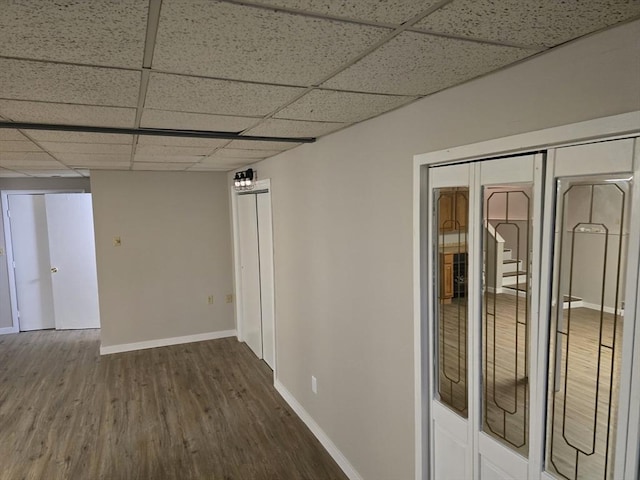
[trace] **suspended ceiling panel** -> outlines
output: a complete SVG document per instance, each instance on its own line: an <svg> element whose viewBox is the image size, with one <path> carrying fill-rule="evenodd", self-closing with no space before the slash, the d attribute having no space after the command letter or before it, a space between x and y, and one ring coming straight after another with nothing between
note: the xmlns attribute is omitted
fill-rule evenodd
<svg viewBox="0 0 640 480"><path fill-rule="evenodd" d="M640 2L632 0L567 0L562 2L503 0L362 0L355 2L327 0L259 0L247 1L183 0L121 0L117 1L39 0L0 0L0 121L106 127L204 130L272 137L319 137L540 53L555 45L640 16ZM86 168L228 170L292 148L300 143L122 135L27 130L24 135L15 130L0 129L0 150L5 162L15 162L35 176L52 176L51 172L67 171L71 175L86 175ZM41 157L15 157L14 154L35 154ZM6 175L17 175L12 167Z"/></svg>
<svg viewBox="0 0 640 480"><path fill-rule="evenodd" d="M78 132L47 131L45 130L25 130L29 137L41 143L48 142L88 143L91 144L133 144L133 135L110 134L100 133Z"/></svg>
<svg viewBox="0 0 640 480"><path fill-rule="evenodd" d="M387 29L298 15L274 10L208 0L164 0L162 7L152 68L168 71L222 78L291 85L307 85L325 76L382 39L389 33Z"/></svg>
<svg viewBox="0 0 640 480"><path fill-rule="evenodd" d="M314 137L321 136L347 126L345 123L319 122L300 121L276 119L270 119L263 122L258 126L247 131L246 135L262 136L285 137Z"/></svg>
<svg viewBox="0 0 640 480"><path fill-rule="evenodd" d="M620 22L640 14L640 3L636 0L567 0L563 1L537 0L454 0L418 23L416 27L439 33L523 45L551 47L572 39Z"/></svg>
<svg viewBox="0 0 640 480"><path fill-rule="evenodd" d="M279 111L275 116L277 118L318 121L337 121L347 123L357 122L395 108L415 100L415 97L367 94L324 90L313 90L297 101Z"/></svg>
<svg viewBox="0 0 640 480"><path fill-rule="evenodd" d="M389 25L400 25L420 13L426 11L436 5L441 0L360 0L351 2L330 0L259 0L254 3L272 6L282 7L302 12L308 12L316 14Z"/></svg>
<svg viewBox="0 0 640 480"><path fill-rule="evenodd" d="M303 93L306 89L279 86L191 77L176 75L151 74L145 103L146 107L163 110L230 115L259 116L268 114L283 104L287 103Z"/></svg>
<svg viewBox="0 0 640 480"><path fill-rule="evenodd" d="M322 85L331 88L353 90L390 94L413 95L426 95L483 74L536 53L536 51L511 47L493 45L409 32L406 31Z"/></svg>
<svg viewBox="0 0 640 480"><path fill-rule="evenodd" d="M147 21L148 2L139 0L93 1L10 0L2 1L0 19L0 49L2 56L60 61L93 65L139 68L142 62Z"/></svg>
<svg viewBox="0 0 640 480"><path fill-rule="evenodd" d="M250 149L275 150L282 151L290 149L295 147L301 145L300 143L280 142L253 141L241 140L234 140L227 144L227 148L240 149L245 149L252 150Z"/></svg>
<svg viewBox="0 0 640 480"><path fill-rule="evenodd" d="M187 163L152 163L134 162L132 169L134 170L155 171L184 171L191 165Z"/></svg>
<svg viewBox="0 0 640 480"><path fill-rule="evenodd" d="M40 177L79 177L83 176L80 173L73 170L61 168L62 169L45 169L29 168L21 171L29 176Z"/></svg>
<svg viewBox="0 0 640 480"><path fill-rule="evenodd" d="M142 135L138 137L138 149L142 146L161 146L172 147L176 146L187 147L204 147L210 150L227 145L230 140L219 139L194 138L186 137L164 136L146 136Z"/></svg>
<svg viewBox="0 0 640 480"><path fill-rule="evenodd" d="M49 103L6 100L0 100L0 115L17 122L96 126L117 127L133 127L135 120L136 111L132 108L111 107Z"/></svg>
<svg viewBox="0 0 640 480"><path fill-rule="evenodd" d="M27 178L28 176L29 175L23 173L11 170L5 169L0 167L0 178Z"/></svg>
<svg viewBox="0 0 640 480"><path fill-rule="evenodd" d="M47 102L116 106L136 106L140 83L140 72L98 67L91 67L7 59L0 58L0 85L2 85L2 97L7 99L32 100Z"/></svg>
<svg viewBox="0 0 640 480"><path fill-rule="evenodd" d="M60 142L39 142L40 146L45 150L52 153L67 153L90 154L103 154L126 155L131 155L132 144L126 144L82 143Z"/></svg>
<svg viewBox="0 0 640 480"><path fill-rule="evenodd" d="M162 128L166 129L175 128L182 130L202 130L232 132L240 132L254 125L260 121L260 117L246 117L215 115L195 113L176 112L160 110L153 110L145 109L143 112L140 126L146 128Z"/></svg>

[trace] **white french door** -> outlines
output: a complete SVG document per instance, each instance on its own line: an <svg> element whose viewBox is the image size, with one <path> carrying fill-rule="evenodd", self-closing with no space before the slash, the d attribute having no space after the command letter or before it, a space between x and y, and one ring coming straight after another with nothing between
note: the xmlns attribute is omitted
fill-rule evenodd
<svg viewBox="0 0 640 480"><path fill-rule="evenodd" d="M431 307L427 318L432 358L427 359L429 376L430 477L437 479L479 479L500 480L523 479L633 479L638 465L638 424L629 423L631 396L638 395L639 386L631 383L633 358L640 355L635 343L640 224L638 217L638 182L638 154L634 163L634 138L554 149L547 152L428 168L428 256L430 263L427 302Z"/></svg>

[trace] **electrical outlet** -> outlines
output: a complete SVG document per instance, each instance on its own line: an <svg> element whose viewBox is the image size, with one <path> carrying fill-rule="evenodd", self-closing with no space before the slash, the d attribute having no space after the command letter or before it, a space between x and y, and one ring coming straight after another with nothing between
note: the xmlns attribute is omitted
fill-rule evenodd
<svg viewBox="0 0 640 480"><path fill-rule="evenodd" d="M311 378L311 388L313 393L316 394L317 394L317 381L316 377L312 375Z"/></svg>
<svg viewBox="0 0 640 480"><path fill-rule="evenodd" d="M214 303L214 297L213 295L209 295L207 301L209 305L215 304Z"/></svg>
<svg viewBox="0 0 640 480"><path fill-rule="evenodd" d="M117 246L121 246L121 237L119 236L114 236L113 239L113 245L117 247Z"/></svg>
<svg viewBox="0 0 640 480"><path fill-rule="evenodd" d="M226 297L226 303L233 303L233 294L227 294Z"/></svg>

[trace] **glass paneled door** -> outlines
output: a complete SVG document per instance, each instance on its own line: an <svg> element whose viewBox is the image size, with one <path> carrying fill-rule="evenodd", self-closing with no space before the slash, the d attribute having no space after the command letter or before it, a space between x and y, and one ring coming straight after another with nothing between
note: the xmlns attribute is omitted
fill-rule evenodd
<svg viewBox="0 0 640 480"><path fill-rule="evenodd" d="M428 252L427 290L429 346L433 353L428 360L430 404L430 477L435 479L540 480L604 480L636 478L639 450L637 410L634 415L631 398L640 398L640 372L632 373L633 360L639 365L637 306L640 257L640 186L636 183L640 145L635 138L548 150L547 154L532 154L428 168Z"/></svg>
<svg viewBox="0 0 640 480"><path fill-rule="evenodd" d="M531 264L538 260L540 228L532 219L540 217L542 170L542 156L527 156L451 166L431 168L429 174L432 201L431 252L435 265L431 296L434 309L431 326L433 351L432 416L433 474L435 478L470 478L480 469L487 478L526 478L529 437L530 398L532 390L529 381L531 342L535 342L529 325L536 317L538 277Z"/></svg>

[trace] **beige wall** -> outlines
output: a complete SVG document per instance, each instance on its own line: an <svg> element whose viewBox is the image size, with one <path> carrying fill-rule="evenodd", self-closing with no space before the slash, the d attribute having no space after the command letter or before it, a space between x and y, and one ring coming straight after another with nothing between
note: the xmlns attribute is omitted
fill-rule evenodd
<svg viewBox="0 0 640 480"><path fill-rule="evenodd" d="M229 209L229 190L226 175L222 173L183 173L91 171L102 336L102 346L109 346L234 329L233 305L225 303L225 295L232 293L232 269ZM113 247L113 236L121 236L121 247ZM214 305L207 304L208 295L214 295Z"/></svg>
<svg viewBox="0 0 640 480"><path fill-rule="evenodd" d="M19 190L53 190L57 189L78 190L90 191L89 179L83 178L0 178L0 190L4 191ZM4 253L0 257L0 328L11 327L12 323L8 271L8 259L6 255L6 250L2 209L0 209L0 248Z"/></svg>
<svg viewBox="0 0 640 480"><path fill-rule="evenodd" d="M412 285L412 156L416 154L640 109L640 21L578 41L506 70L432 96L408 106L256 164L259 178L271 178L273 204L278 376L284 384L366 480L408 480L414 476L414 400ZM311 393L311 374L318 378L318 395Z"/></svg>

